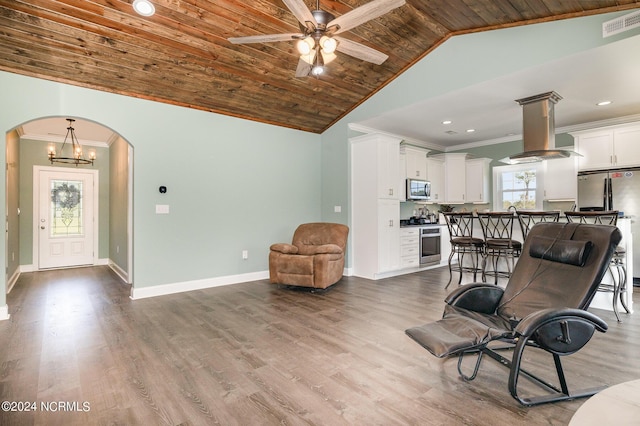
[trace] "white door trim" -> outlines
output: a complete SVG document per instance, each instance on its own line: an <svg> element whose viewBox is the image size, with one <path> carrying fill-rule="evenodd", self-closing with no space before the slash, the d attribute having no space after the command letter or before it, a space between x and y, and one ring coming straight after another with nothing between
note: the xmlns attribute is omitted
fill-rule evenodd
<svg viewBox="0 0 640 426"><path fill-rule="evenodd" d="M39 176L42 171L46 172L83 173L93 175L94 188L93 205L94 222L93 227L93 264L96 265L99 261L99 201L99 175L98 170L92 169L84 169L61 167L42 166L34 165L33 170L33 221L32 225L33 239L32 247L33 251L33 259L32 263L35 270L39 270L39 244L40 242L38 229L40 214L39 210L40 182Z"/></svg>

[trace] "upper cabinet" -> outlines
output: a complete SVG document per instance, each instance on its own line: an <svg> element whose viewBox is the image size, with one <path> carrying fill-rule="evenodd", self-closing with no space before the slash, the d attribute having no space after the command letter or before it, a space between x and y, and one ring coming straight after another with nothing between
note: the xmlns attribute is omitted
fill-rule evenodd
<svg viewBox="0 0 640 426"><path fill-rule="evenodd" d="M464 204L466 201L465 192L466 194L466 163L467 153L447 153L433 156L444 161L444 198L440 203L451 204Z"/></svg>
<svg viewBox="0 0 640 426"><path fill-rule="evenodd" d="M427 179L431 184L431 202L436 203L440 203L444 201L445 174L444 169L444 161L438 158L428 157L427 160Z"/></svg>
<svg viewBox="0 0 640 426"><path fill-rule="evenodd" d="M575 141L576 151L582 155L578 161L578 171L595 170L628 167L640 165L640 124L619 126L596 129L571 133Z"/></svg>
<svg viewBox="0 0 640 426"><path fill-rule="evenodd" d="M374 162L370 165L377 168L377 182L378 198L383 199L394 199L398 200L400 197L400 191L398 178L400 167L400 162L399 143L397 139L380 137L377 140L377 155Z"/></svg>
<svg viewBox="0 0 640 426"><path fill-rule="evenodd" d="M427 155L429 151L421 148L405 145L401 145L400 152L404 156L406 168L405 176L406 178L415 179L427 180Z"/></svg>
<svg viewBox="0 0 640 426"><path fill-rule="evenodd" d="M544 187L544 200L551 201L573 201L577 199L577 167L578 157L573 156L568 158L548 160L544 161L543 169L544 173L543 183ZM564 147L562 149L573 150L573 147Z"/></svg>
<svg viewBox="0 0 640 426"><path fill-rule="evenodd" d="M399 167L398 180L399 200L405 203L406 199L406 157L405 153L401 149L399 156Z"/></svg>
<svg viewBox="0 0 640 426"><path fill-rule="evenodd" d="M465 188L466 202L471 203L490 203L489 195L490 177L490 166L492 159L488 158L479 158L475 159L468 159L466 162L465 177L466 183Z"/></svg>

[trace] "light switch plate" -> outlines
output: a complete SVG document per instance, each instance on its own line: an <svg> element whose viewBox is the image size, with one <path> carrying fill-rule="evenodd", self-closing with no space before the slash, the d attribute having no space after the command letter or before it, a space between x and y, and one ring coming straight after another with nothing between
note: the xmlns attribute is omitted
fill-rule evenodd
<svg viewBox="0 0 640 426"><path fill-rule="evenodd" d="M170 211L169 206L170 205L157 205L156 204L155 209L156 214L169 214Z"/></svg>

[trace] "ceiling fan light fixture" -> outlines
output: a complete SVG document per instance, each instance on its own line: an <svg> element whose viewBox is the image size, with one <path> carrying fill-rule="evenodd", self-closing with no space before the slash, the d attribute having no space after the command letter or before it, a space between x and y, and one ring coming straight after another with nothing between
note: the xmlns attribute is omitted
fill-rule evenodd
<svg viewBox="0 0 640 426"><path fill-rule="evenodd" d="M155 13L155 8L153 4L148 0L134 0L132 4L135 11L139 14L146 17L151 16Z"/></svg>
<svg viewBox="0 0 640 426"><path fill-rule="evenodd" d="M329 54L330 54L334 53L337 47L337 41L333 38L325 36L322 36L319 42L323 52Z"/></svg>
<svg viewBox="0 0 640 426"><path fill-rule="evenodd" d="M311 73L312 75L317 77L324 73L324 64L325 64L323 56L324 55L317 51L316 55L315 62L312 66ZM320 50L319 48L316 50Z"/></svg>
<svg viewBox="0 0 640 426"><path fill-rule="evenodd" d="M302 60L308 64L310 65L314 65L315 63L316 51L314 50L307 54L301 55L300 58Z"/></svg>
<svg viewBox="0 0 640 426"><path fill-rule="evenodd" d="M325 65L330 63L337 58L337 55L333 53L327 53L323 50L321 53L322 55L323 61Z"/></svg>
<svg viewBox="0 0 640 426"><path fill-rule="evenodd" d="M308 55L314 50L315 46L315 40L311 37L306 37L306 38L299 40L296 45L298 52L302 55Z"/></svg>

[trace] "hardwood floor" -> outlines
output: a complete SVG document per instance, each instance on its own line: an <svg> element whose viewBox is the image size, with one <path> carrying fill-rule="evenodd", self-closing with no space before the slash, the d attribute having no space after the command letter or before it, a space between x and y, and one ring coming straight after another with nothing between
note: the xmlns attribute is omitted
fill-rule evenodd
<svg viewBox="0 0 640 426"><path fill-rule="evenodd" d="M129 300L129 291L106 266L23 274L8 297L11 319L0 323L0 391L3 401L36 402L37 412L0 412L0 424L5 425L208 425L212 424L237 425L305 424L326 425L458 425L565 425L585 399L527 408L519 405L507 392L508 370L492 360L485 360L476 380L466 383L457 376L456 359L441 360L432 356L404 334L404 329L440 318L448 273L444 268L374 282L348 276L324 294L282 288L260 281L135 301ZM584 350L563 359L570 387L612 385L640 377L640 314L623 315L623 323L616 323L613 312L592 310L611 326L606 334L597 333ZM551 357L529 351L524 357L534 371L541 366L552 368ZM55 403L45 412L41 404Z"/></svg>

